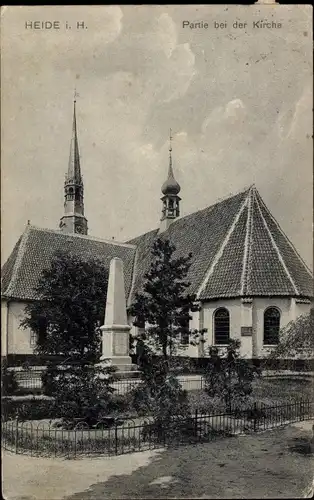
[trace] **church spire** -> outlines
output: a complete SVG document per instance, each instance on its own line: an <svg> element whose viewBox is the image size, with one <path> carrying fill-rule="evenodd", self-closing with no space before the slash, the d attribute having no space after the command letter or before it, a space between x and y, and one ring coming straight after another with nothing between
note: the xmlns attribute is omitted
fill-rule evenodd
<svg viewBox="0 0 314 500"><path fill-rule="evenodd" d="M167 179L164 183L161 188L163 195L161 199L163 204L161 221L160 228L160 232L166 230L174 219L180 215L180 201L181 199L178 195L181 189L180 185L176 180L174 176L172 160L172 132L170 128L169 145L169 158L168 175Z"/></svg>
<svg viewBox="0 0 314 500"><path fill-rule="evenodd" d="M84 191L83 180L81 174L79 149L78 144L76 109L76 102L77 94L75 90L74 99L72 133L71 140L69 162L64 185L64 194L65 198L64 205L64 214L60 221L60 230L67 233L74 233L87 234L87 220L84 215Z"/></svg>
<svg viewBox="0 0 314 500"><path fill-rule="evenodd" d="M77 94L75 90L74 99L73 120L71 141L69 161L67 176L68 179L75 179L78 183L82 181L81 176L80 162L78 142L77 133L76 107L76 100Z"/></svg>

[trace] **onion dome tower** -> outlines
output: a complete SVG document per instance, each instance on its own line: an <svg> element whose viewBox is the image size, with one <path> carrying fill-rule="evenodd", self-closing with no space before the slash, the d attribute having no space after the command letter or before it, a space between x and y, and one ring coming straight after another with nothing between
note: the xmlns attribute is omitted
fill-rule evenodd
<svg viewBox="0 0 314 500"><path fill-rule="evenodd" d="M174 176L173 168L172 163L172 139L171 130L170 128L169 147L169 160L168 175L167 179L163 184L161 190L163 194L161 198L162 204L162 214L160 228L160 232L166 230L175 218L176 219L180 214L180 203L181 199L178 195L181 189L180 185L176 180Z"/></svg>

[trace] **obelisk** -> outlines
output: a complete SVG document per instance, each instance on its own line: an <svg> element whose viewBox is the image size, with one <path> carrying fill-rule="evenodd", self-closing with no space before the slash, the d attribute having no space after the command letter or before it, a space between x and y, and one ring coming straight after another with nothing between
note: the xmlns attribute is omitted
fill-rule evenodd
<svg viewBox="0 0 314 500"><path fill-rule="evenodd" d="M129 353L129 335L131 327L128 325L127 316L123 266L123 261L116 257L111 260L110 264L106 303L105 318L105 324L101 327L102 335L102 352L101 361L105 361L114 366L120 371L128 371L132 369L131 366L132 362Z"/></svg>

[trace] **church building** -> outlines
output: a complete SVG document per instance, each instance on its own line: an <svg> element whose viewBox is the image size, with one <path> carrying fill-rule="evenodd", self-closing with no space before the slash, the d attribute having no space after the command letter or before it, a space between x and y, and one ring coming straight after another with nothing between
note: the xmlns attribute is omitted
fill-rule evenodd
<svg viewBox="0 0 314 500"><path fill-rule="evenodd" d="M50 262L58 250L69 251L87 259L92 256L102 260L108 268L112 258L119 257L123 260L125 288L128 306L133 302L136 292L142 289L145 273L150 269L152 244L162 234L176 246L176 256L186 256L192 252L192 261L187 278L190 283L189 292L195 293L200 305L200 311L193 313L190 329L207 329L203 343L197 346L191 346L186 335L181 338L182 354L194 357L206 356L210 345L226 346L230 338L241 339L241 356L248 358L261 358L266 356L272 347L278 343L281 329L300 315L309 312L313 295L313 280L311 272L266 206L254 185L208 207L180 218L180 186L175 178L170 141L168 175L161 189L161 219L158 227L127 242L107 241L88 235L88 222L84 212L84 189L80 161L76 117L76 103L74 102L73 124L69 163L64 186L64 212L58 230L39 228L28 224L2 269L2 298L1 302L2 320L2 355L32 355L36 341L33 332L20 328L26 303L37 299L36 286L43 270L50 267ZM130 333L136 333L134 325Z"/></svg>

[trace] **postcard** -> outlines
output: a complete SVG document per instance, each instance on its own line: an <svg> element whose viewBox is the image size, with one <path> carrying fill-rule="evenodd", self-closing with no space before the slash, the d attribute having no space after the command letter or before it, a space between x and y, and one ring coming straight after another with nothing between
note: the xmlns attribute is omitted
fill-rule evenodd
<svg viewBox="0 0 314 500"><path fill-rule="evenodd" d="M281 5L271 0L248 5L159 5L5 6L1 8L1 48L2 282L1 313L3 496L9 500L72 500L138 498L296 498L313 496L314 405L313 398L314 351L313 336L313 169L313 109L312 10L311 5Z"/></svg>

